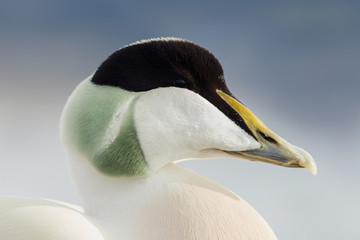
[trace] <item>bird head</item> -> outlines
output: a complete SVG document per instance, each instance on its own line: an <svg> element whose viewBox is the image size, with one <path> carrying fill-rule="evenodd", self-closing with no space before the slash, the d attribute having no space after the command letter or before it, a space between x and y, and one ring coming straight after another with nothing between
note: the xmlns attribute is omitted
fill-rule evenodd
<svg viewBox="0 0 360 240"><path fill-rule="evenodd" d="M157 38L133 43L115 52L102 63L95 73L82 82L71 95L65 107L62 117L62 139L65 147L86 157L96 169L104 175L115 176L145 176L154 172L169 163L185 159L223 157L228 157L263 162L288 167L305 167L316 175L316 165L310 154L300 148L290 144L266 127L246 106L236 99L226 86L223 70L218 60L207 50L189 41L172 38Z"/></svg>

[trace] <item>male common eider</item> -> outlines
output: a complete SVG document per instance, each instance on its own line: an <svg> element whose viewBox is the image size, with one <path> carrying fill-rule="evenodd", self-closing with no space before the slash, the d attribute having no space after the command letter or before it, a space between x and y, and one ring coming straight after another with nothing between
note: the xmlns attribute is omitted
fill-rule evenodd
<svg viewBox="0 0 360 240"><path fill-rule="evenodd" d="M49 200L6 197L0 198L0 239L9 240L167 240L255 239L262 240L277 239L272 230L260 215L248 204L229 190L212 181L174 164L178 160L201 158L226 157L259 161L287 167L304 167L316 174L315 162L307 152L287 142L266 127L260 120L232 95L225 83L223 70L217 59L205 49L189 41L172 38L161 38L135 42L117 51L104 61L95 73L83 81L74 91L67 102L61 118L61 138L67 154L69 169L82 203L82 208L68 204Z"/></svg>

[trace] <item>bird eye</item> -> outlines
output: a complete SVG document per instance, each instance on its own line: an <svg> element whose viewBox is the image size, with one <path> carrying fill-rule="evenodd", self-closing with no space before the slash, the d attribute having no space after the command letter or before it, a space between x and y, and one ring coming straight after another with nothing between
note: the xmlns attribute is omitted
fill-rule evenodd
<svg viewBox="0 0 360 240"><path fill-rule="evenodd" d="M187 82L183 79L179 79L175 80L175 85L176 87L185 88L187 86Z"/></svg>
<svg viewBox="0 0 360 240"><path fill-rule="evenodd" d="M271 137L267 135L262 132L259 131L259 133L263 139L264 139L269 142L276 144L278 142L276 140Z"/></svg>

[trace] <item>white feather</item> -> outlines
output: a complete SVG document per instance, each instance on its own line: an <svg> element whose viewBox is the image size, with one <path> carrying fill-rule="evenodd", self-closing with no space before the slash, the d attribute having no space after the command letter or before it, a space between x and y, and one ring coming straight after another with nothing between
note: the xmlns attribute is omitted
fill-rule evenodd
<svg viewBox="0 0 360 240"><path fill-rule="evenodd" d="M120 104L118 109L114 108L114 112L108 126L108 132L99 135L107 138L99 140L99 144L111 142L121 127L122 115L127 109L131 101L135 101L134 118L137 133L142 150L151 170L146 177L113 177L104 175L94 168L89 159L74 146L67 148L69 170L79 194L84 211L62 203L50 201L7 198L0 199L0 239L13 240L24 239L49 240L144 240L175 240L179 239L196 240L223 239L230 240L253 239L257 240L276 239L275 235L267 224L253 208L239 197L223 187L188 170L171 163L186 158L197 158L227 156L222 150L237 151L258 148L259 144L215 107L199 95L186 89L172 88L162 88L140 93L133 97L124 91L109 87L91 86L89 78L75 90L71 101L83 101L83 91L91 99L103 98L103 102L124 100L122 96L112 94L124 93L128 102ZM73 109L67 114L76 114L77 110ZM65 143L68 136L62 136ZM102 92L94 97L96 91ZM66 116L63 121L70 117Z"/></svg>
<svg viewBox="0 0 360 240"><path fill-rule="evenodd" d="M33 199L9 197L2 197L0 200L0 239L3 240L74 240L105 240L104 236L94 222L90 218L90 217L83 214L81 208L68 204L50 200L40 199Z"/></svg>
<svg viewBox="0 0 360 240"><path fill-rule="evenodd" d="M83 166L83 174L90 178L82 183L88 185L87 191L81 191L85 213L93 217L110 239L139 240L143 239L154 240L182 239L195 240L224 239L228 240L251 239L258 240L277 239L271 229L263 219L250 205L230 191L216 183L174 164L168 164L147 178L112 178L101 175L92 168Z"/></svg>
<svg viewBox="0 0 360 240"><path fill-rule="evenodd" d="M223 151L241 151L259 148L260 144L213 105L199 95L189 90L179 88L172 87L168 88L159 88L146 92L140 96L135 106L135 122L139 139L147 161L149 162L152 169L157 169L170 162L185 159L193 158L224 157L229 156Z"/></svg>

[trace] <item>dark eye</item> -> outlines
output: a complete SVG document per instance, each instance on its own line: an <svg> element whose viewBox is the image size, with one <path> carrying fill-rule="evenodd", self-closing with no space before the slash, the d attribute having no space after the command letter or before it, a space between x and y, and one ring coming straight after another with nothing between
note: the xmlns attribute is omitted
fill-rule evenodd
<svg viewBox="0 0 360 240"><path fill-rule="evenodd" d="M261 136L263 138L267 141L275 144L278 142L269 136L259 131L259 133Z"/></svg>
<svg viewBox="0 0 360 240"><path fill-rule="evenodd" d="M177 87L184 88L188 85L187 84L186 80L182 79L178 79L176 80L175 81L175 86Z"/></svg>

